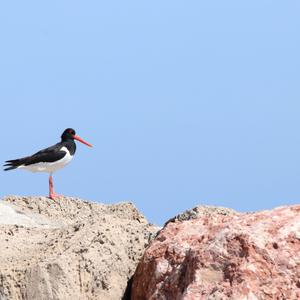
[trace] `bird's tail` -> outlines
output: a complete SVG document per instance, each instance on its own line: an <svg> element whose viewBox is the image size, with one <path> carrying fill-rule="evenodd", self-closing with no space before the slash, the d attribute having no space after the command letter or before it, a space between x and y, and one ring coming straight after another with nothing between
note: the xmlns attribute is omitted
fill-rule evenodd
<svg viewBox="0 0 300 300"><path fill-rule="evenodd" d="M20 158L22 159L9 160L5 162L4 167L4 171L7 171L15 169L24 164L24 158Z"/></svg>

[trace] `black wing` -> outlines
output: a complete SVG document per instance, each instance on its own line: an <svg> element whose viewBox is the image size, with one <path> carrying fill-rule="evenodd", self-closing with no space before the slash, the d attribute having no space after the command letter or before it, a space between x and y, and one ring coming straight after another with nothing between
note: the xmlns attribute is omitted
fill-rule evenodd
<svg viewBox="0 0 300 300"><path fill-rule="evenodd" d="M26 165L31 165L36 163L45 162L54 162L61 159L66 155L66 151L60 151L62 145L63 144L59 143L52 146L39 151L31 156L24 157L19 159L5 161L7 162L4 165L5 168L4 171L15 169L20 166L23 165L28 166Z"/></svg>

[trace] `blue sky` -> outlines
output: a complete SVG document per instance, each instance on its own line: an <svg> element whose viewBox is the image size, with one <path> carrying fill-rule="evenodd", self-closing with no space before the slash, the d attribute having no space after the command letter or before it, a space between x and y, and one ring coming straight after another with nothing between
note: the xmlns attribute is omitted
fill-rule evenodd
<svg viewBox="0 0 300 300"><path fill-rule="evenodd" d="M0 4L0 54L1 146L0 155L2 161L31 154L58 141L62 131L69 126L75 128L78 134L94 145L93 150L79 144L72 164L54 175L55 186L58 193L105 203L131 200L151 222L161 224L174 215L197 204L220 205L243 211L258 210L282 205L299 203L300 195L300 84L300 34L299 1L68 1L5 1ZM47 175L18 170L13 172L0 172L1 195L48 195Z"/></svg>

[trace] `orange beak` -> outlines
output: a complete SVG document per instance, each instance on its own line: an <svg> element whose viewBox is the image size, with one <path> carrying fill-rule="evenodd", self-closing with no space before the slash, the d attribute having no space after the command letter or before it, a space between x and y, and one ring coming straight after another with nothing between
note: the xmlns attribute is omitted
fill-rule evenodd
<svg viewBox="0 0 300 300"><path fill-rule="evenodd" d="M78 135L74 135L73 138L78 141L90 147L94 147L92 145L85 141L80 137Z"/></svg>

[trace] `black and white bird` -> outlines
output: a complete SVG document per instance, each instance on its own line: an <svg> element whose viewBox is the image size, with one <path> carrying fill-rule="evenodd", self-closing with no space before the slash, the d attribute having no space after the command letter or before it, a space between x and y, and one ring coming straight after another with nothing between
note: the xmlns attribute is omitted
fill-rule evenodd
<svg viewBox="0 0 300 300"><path fill-rule="evenodd" d="M23 169L28 170L32 172L44 172L49 173L49 198L54 200L58 195L54 193L52 174L56 171L62 168L68 164L72 159L75 153L76 149L76 145L74 140L80 141L82 143L92 148L92 145L88 143L81 138L76 134L74 129L68 127L61 136L61 142L54 145L45 149L39 151L31 156L21 158L7 161L4 166L6 171L16 169Z"/></svg>

